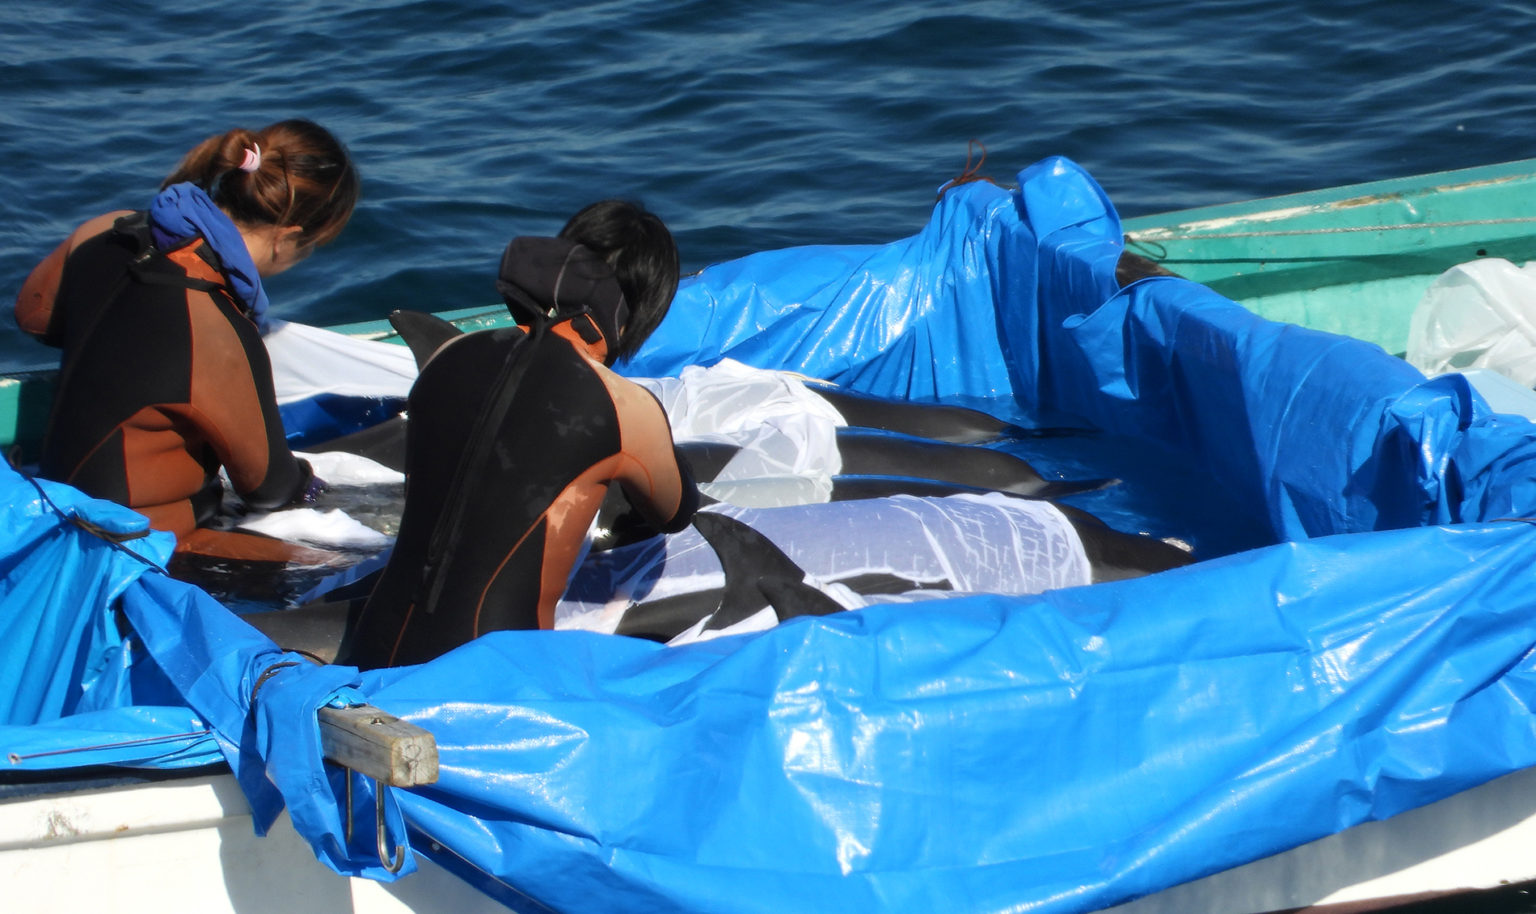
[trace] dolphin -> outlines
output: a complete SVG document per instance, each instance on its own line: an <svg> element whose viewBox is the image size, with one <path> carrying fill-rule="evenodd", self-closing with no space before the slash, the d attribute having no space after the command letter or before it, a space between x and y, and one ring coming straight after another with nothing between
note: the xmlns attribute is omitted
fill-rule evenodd
<svg viewBox="0 0 1536 914"><path fill-rule="evenodd" d="M767 608L781 621L801 616L819 616L841 611L843 606L807 582L805 572L766 536L734 519L710 512L699 512L693 523L717 554L725 578L724 586L636 602L625 610L614 633L665 643L703 622L703 631L722 631ZM1192 564L1193 557L1177 547L1152 537L1119 532L1083 510L1058 504L1078 532L1090 563L1093 584L1122 580ZM285 649L305 654L321 662L333 662L346 633L366 597L328 594L327 599L292 609L252 613L241 617ZM893 574L862 572L848 577L828 579L860 595L896 594L920 590L948 590L949 581L914 582ZM376 579L372 576L358 583L367 587Z"/></svg>
<svg viewBox="0 0 1536 914"><path fill-rule="evenodd" d="M855 485L844 479L869 476L925 478L1032 497L1055 498L1097 490L1119 483L1116 479L1047 480L1025 460L1006 452L973 444L958 444L923 438L906 433L867 428L847 427L837 429L836 438L843 466L841 475L833 479L833 499L855 498ZM339 451L363 456L399 472L405 471L406 416L396 416L379 424L312 447L316 452ZM740 449L728 442L682 441L676 446L688 462L697 482L712 482Z"/></svg>
<svg viewBox="0 0 1536 914"><path fill-rule="evenodd" d="M766 536L735 519L712 512L698 512L691 523L719 557L726 585L666 598L640 602L626 610L615 633L666 642L704 620L704 631L721 631L739 623L770 606L780 622L797 616L830 614L844 609L835 600L805 582L806 573Z"/></svg>
<svg viewBox="0 0 1536 914"><path fill-rule="evenodd" d="M1071 427L1025 428L1008 423L982 411L948 404L923 404L877 397L851 391L823 381L809 379L804 383L814 392L835 407L850 426L873 428L951 443L984 443L1006 437L1050 437L1091 433L1088 429ZM454 324L436 315L420 311L396 310L388 316L390 323L411 351L419 369L448 340L464 332Z"/></svg>
<svg viewBox="0 0 1536 914"><path fill-rule="evenodd" d="M1052 427L1030 428L1014 425L979 410L947 404L894 400L856 392L821 381L811 380L806 382L807 387L835 408L850 426L878 429L954 444L983 444L1005 438L1040 438L1092 434L1092 429L1073 427Z"/></svg>
<svg viewBox="0 0 1536 914"><path fill-rule="evenodd" d="M837 443L843 466L841 475L848 477L877 476L925 478L1025 496L1050 499L1099 490L1119 483L1115 479L1067 480L1046 480L1027 461L1003 451L971 444L958 444L897 432L851 427L838 430ZM838 493L838 479L834 478L833 498L838 500L854 496ZM921 412L931 407L918 407Z"/></svg>
<svg viewBox="0 0 1536 914"><path fill-rule="evenodd" d="M843 606L807 581L805 573L782 549L759 530L725 515L701 510L692 524L713 549L723 571L724 585L656 598L642 598L626 609L615 630L619 634L666 642L702 623L702 632L720 631L744 621L765 608L772 608L780 622L801 615L824 615L842 610ZM1181 548L1153 537L1121 533L1090 513L1071 506L1057 505L1078 534L1090 565L1092 583L1124 580L1191 564L1195 559ZM822 580L864 596L906 593L918 590L952 590L954 585L948 580L916 582L890 572L863 572L846 576L822 575ZM890 487L879 495L899 494L927 484L928 489L917 494L942 495L971 491L965 487L931 481L887 477L878 481ZM867 477L873 496L876 477Z"/></svg>
<svg viewBox="0 0 1536 914"><path fill-rule="evenodd" d="M464 333L458 326L436 315L412 310L395 310L388 315L388 321L411 352L419 371L437 350L448 341Z"/></svg>

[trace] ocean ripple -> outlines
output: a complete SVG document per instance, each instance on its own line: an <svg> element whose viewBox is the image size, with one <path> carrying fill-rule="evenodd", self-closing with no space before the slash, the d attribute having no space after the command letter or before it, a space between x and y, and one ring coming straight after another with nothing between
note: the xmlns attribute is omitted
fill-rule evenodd
<svg viewBox="0 0 1536 914"><path fill-rule="evenodd" d="M1528 3L1200 0L1111 6L1094 2L702 2L483 3L423 0L347 5L305 0L232 12L185 0L80 6L19 0L8 5L8 53L0 69L0 276L12 296L31 267L77 223L109 208L143 205L185 150L208 134L297 115L321 121L349 143L364 179L364 202L342 239L270 288L279 315L318 323L376 318L397 307L448 308L494 301L493 270L508 236L555 231L572 210L603 195L639 197L673 225L689 270L756 250L802 244L881 242L912 233L925 222L937 186L964 168L970 139L987 144L986 173L1004 181L1044 155L1069 155L1093 172L1125 216L1527 157L1536 83L1536 13ZM0 330L0 356L8 367L51 362L54 354Z"/></svg>

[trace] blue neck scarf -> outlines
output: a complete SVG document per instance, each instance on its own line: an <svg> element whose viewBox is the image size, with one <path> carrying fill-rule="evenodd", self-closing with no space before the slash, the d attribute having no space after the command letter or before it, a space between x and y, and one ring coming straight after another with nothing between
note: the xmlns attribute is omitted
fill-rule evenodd
<svg viewBox="0 0 1536 914"><path fill-rule="evenodd" d="M150 227L155 246L165 251L172 250L199 236L209 245L218 258L229 281L230 292L247 311L262 333L268 330L268 322L265 316L269 303L254 262L237 227L213 202L206 192L192 183L179 183L167 187L154 198L149 210Z"/></svg>

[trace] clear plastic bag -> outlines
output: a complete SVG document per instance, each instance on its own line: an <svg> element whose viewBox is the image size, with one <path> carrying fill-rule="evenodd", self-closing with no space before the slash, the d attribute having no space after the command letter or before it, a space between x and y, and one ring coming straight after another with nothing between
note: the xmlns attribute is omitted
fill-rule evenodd
<svg viewBox="0 0 1536 914"><path fill-rule="evenodd" d="M1488 369L1500 373L1528 389L1536 385L1536 268L1536 263L1520 268L1506 260L1493 258L1461 264L1446 271L1431 284L1411 317L1406 360L1429 376L1468 369Z"/></svg>

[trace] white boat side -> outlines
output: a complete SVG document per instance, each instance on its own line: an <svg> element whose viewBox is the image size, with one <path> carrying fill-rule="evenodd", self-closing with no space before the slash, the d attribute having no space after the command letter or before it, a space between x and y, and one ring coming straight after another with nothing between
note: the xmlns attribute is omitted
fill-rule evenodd
<svg viewBox="0 0 1536 914"><path fill-rule="evenodd" d="M504 913L509 909L418 853L418 871L392 883L340 876L323 866L283 813L265 837L256 836L250 809L232 774L202 774L181 779L47 794L0 801L0 886L5 886L5 911L19 913L92 911L137 912L195 911L201 914L252 914L256 912L394 914L409 912ZM372 821L357 824L371 831Z"/></svg>
<svg viewBox="0 0 1536 914"><path fill-rule="evenodd" d="M394 914L405 912L505 913L509 909L442 867L418 854L418 871L390 884L340 876L320 864L283 815L264 838L255 834L248 805L231 774L206 774L161 782L59 793L0 801L0 885L6 886L8 912L193 910L207 914L248 914L271 911ZM1367 823L1293 849L1110 909L1115 914L1257 914L1315 907L1347 906L1352 911L1381 909L1418 897L1479 890L1536 879L1536 768L1518 772L1382 822Z"/></svg>

